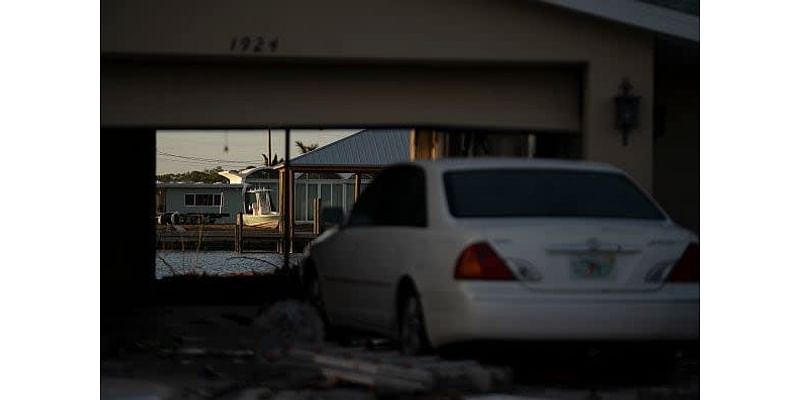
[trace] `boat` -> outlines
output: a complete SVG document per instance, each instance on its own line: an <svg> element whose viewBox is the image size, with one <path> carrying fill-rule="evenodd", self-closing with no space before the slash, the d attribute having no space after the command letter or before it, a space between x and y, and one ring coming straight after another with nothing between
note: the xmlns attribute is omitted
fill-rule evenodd
<svg viewBox="0 0 800 400"><path fill-rule="evenodd" d="M280 220L280 216L278 212L274 210L272 198L272 190L265 188L253 188L248 185L243 189L246 195L242 197L245 199L243 218L244 225L248 226L264 228L276 228Z"/></svg>

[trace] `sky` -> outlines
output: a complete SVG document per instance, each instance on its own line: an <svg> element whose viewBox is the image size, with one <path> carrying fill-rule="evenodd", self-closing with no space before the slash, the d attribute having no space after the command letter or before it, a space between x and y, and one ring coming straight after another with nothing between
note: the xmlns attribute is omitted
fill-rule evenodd
<svg viewBox="0 0 800 400"><path fill-rule="evenodd" d="M268 146L268 130L206 130L202 131L184 130L157 130L157 147L156 174L173 173L209 169L219 166L225 169L239 169L251 165L255 166L263 164L262 153L266 154ZM291 130L291 157L299 155L301 150L293 143L298 140L307 145L317 143L320 147L360 131L361 129L314 129L310 130ZM277 153L279 159L284 157L284 130L272 130L272 153ZM227 142L228 152L224 151Z"/></svg>

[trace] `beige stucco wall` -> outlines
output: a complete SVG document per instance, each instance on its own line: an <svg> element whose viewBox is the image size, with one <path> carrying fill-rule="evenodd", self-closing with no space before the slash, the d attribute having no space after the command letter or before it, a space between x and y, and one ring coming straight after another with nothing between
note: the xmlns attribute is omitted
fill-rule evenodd
<svg viewBox="0 0 800 400"><path fill-rule="evenodd" d="M573 122L584 134L584 150L586 159L606 161L626 169L647 187L652 187L652 137L653 57L652 34L528 1L514 0L348 0L336 1L300 0L260 1L161 0L106 0L102 8L102 122L103 126L204 127L302 124L308 126L340 125L362 126L367 123L406 125L423 123L495 127L535 128L552 123L537 116L558 114L560 107L548 112L534 111L541 85L531 84L539 74L526 75L524 70L563 65L583 67L582 101L577 107L582 120ZM613 128L613 98L621 81L627 76L642 99L641 127L632 132L629 146L623 148L619 132ZM426 114L420 104L391 97L389 89L402 90L405 82L392 79L407 74L426 85L413 87L420 100L432 92L432 112ZM230 51L231 38L243 35L261 36L269 40L277 39L276 50L245 54ZM265 74L279 62L307 62L303 75L287 73L285 81L258 77L262 65ZM476 110L459 110L457 99L464 92L477 99L485 92L487 107ZM470 68L460 79L448 81L425 67ZM162 57L189 60L192 64L164 66ZM367 97L373 108L359 109L356 96ZM232 63L247 62L246 74L238 74ZM376 75L377 67L393 66L394 72ZM155 57L153 63L137 64L127 60ZM330 75L330 62L343 68ZM511 70L523 70L517 78L508 78ZM457 100L447 109L447 97ZM268 83L247 85L258 80ZM494 71L479 67L491 65Z"/></svg>
<svg viewBox="0 0 800 400"><path fill-rule="evenodd" d="M624 169L630 173L647 188L652 189L653 138L652 123L653 91L653 57L651 41L639 42L639 48L626 54L599 56L588 65L584 103L584 158L591 160L608 162ZM622 78L621 71L629 78L634 90L634 94L641 96L640 126L630 132L628 145L623 147L621 132L614 128L614 103L613 98L616 94Z"/></svg>

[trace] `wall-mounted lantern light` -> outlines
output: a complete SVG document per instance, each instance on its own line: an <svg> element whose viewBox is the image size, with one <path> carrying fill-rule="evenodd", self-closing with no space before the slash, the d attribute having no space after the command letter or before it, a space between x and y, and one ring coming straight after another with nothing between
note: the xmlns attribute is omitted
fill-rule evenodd
<svg viewBox="0 0 800 400"><path fill-rule="evenodd" d="M615 98L615 127L621 130L623 135L623 145L627 146L628 142L628 136L630 131L638 126L639 121L640 97L631 94L632 86L628 79L624 79L620 86L620 93Z"/></svg>

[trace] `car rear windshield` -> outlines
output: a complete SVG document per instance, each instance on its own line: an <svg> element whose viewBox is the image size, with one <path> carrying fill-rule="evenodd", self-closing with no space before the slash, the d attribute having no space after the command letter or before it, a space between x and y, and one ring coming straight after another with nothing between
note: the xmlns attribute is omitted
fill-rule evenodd
<svg viewBox="0 0 800 400"><path fill-rule="evenodd" d="M561 170L544 170L495 169L491 170L473 170L448 172L443 175L449 208L452 216L462 218L507 217L584 217L601 218L666 219L663 214L642 191L623 175L614 173Z"/></svg>

